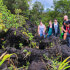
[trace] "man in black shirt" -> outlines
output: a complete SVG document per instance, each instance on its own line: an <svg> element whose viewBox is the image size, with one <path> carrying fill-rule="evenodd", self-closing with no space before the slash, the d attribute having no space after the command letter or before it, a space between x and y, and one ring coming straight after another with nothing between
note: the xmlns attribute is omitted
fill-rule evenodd
<svg viewBox="0 0 70 70"><path fill-rule="evenodd" d="M66 21L65 20L64 24L67 28L68 27L70 26L70 20Z"/></svg>
<svg viewBox="0 0 70 70"><path fill-rule="evenodd" d="M66 15L65 14L64 19L62 27L62 30L64 34L63 39L66 40L67 34L65 22L68 21L68 16Z"/></svg>

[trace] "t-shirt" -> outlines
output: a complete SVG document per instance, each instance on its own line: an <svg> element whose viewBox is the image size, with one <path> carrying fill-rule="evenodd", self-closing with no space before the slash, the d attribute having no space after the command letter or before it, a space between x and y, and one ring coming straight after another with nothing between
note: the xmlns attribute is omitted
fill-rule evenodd
<svg viewBox="0 0 70 70"><path fill-rule="evenodd" d="M55 33L57 33L58 29L58 24L56 25L54 24Z"/></svg>
<svg viewBox="0 0 70 70"><path fill-rule="evenodd" d="M63 28L66 30L66 26L64 24L66 21L63 21Z"/></svg>
<svg viewBox="0 0 70 70"><path fill-rule="evenodd" d="M52 28L49 27L48 35L52 35Z"/></svg>
<svg viewBox="0 0 70 70"><path fill-rule="evenodd" d="M42 25L43 26L39 25L39 30L40 34L44 34L43 33L45 27L46 26Z"/></svg>
<svg viewBox="0 0 70 70"><path fill-rule="evenodd" d="M63 22L66 23L68 26L70 24L70 20Z"/></svg>

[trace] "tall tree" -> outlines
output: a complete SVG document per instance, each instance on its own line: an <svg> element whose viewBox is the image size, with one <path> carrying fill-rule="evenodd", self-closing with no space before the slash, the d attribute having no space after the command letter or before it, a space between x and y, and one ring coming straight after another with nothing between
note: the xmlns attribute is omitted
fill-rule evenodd
<svg viewBox="0 0 70 70"><path fill-rule="evenodd" d="M41 17L41 15L44 9L42 4L41 3L41 2L36 1L33 5L33 7L31 11L31 18L33 22L35 20L36 21L40 19Z"/></svg>
<svg viewBox="0 0 70 70"><path fill-rule="evenodd" d="M57 11L63 14L65 14L70 15L70 0L58 0L60 1L54 0L54 7L55 11Z"/></svg>
<svg viewBox="0 0 70 70"><path fill-rule="evenodd" d="M32 0L3 0L4 4L8 7L9 11L10 9L13 14L14 12L14 10L17 9L21 9L24 15L27 15L29 11L29 6L28 2Z"/></svg>

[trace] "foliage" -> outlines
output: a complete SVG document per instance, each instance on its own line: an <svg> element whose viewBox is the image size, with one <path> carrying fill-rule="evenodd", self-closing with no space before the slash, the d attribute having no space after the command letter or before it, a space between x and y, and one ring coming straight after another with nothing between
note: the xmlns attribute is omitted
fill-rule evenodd
<svg viewBox="0 0 70 70"><path fill-rule="evenodd" d="M25 48L23 51L25 53L26 53L25 57L23 58L25 58L31 55L31 52L26 50Z"/></svg>
<svg viewBox="0 0 70 70"><path fill-rule="evenodd" d="M44 58L49 61L51 62L51 64L47 63L47 67L49 70L51 66L51 70L57 70L59 65L62 63L57 61L60 57L57 57L57 59L53 59L53 56L52 58L51 56L52 59L48 58L45 54L43 54Z"/></svg>
<svg viewBox="0 0 70 70"><path fill-rule="evenodd" d="M22 10L22 14L25 16L28 16L29 14L29 6L28 2L32 1L30 0L10 0L12 1L7 0L3 0L3 2L13 14L14 12L14 10L17 9L21 9Z"/></svg>
<svg viewBox="0 0 70 70"><path fill-rule="evenodd" d="M23 51L24 52L28 52L25 48Z"/></svg>
<svg viewBox="0 0 70 70"><path fill-rule="evenodd" d="M59 70L64 70L70 67L70 64L68 67L68 63L70 63L70 61L66 61L69 59L70 59L70 56L66 58L60 65L58 69Z"/></svg>
<svg viewBox="0 0 70 70"><path fill-rule="evenodd" d="M13 70L13 65L9 66L11 67L8 67L9 70Z"/></svg>
<svg viewBox="0 0 70 70"><path fill-rule="evenodd" d="M36 42L31 42L32 47L35 48L36 46Z"/></svg>
<svg viewBox="0 0 70 70"><path fill-rule="evenodd" d="M23 34L28 37L30 36L27 34L28 33L23 31L22 34Z"/></svg>
<svg viewBox="0 0 70 70"><path fill-rule="evenodd" d="M23 44L21 43L19 43L19 47L22 48L23 46Z"/></svg>
<svg viewBox="0 0 70 70"><path fill-rule="evenodd" d="M60 13L69 15L70 13L70 7L69 9L70 5L70 0L60 0L58 1L54 0L55 10L55 11L59 11Z"/></svg>
<svg viewBox="0 0 70 70"><path fill-rule="evenodd" d="M0 62L0 66L9 58L14 54L6 54Z"/></svg>
<svg viewBox="0 0 70 70"><path fill-rule="evenodd" d="M30 42L32 40L34 36L33 37L32 33L28 33L29 38Z"/></svg>
<svg viewBox="0 0 70 70"><path fill-rule="evenodd" d="M25 20L26 18L23 16L15 14L16 15L12 14L11 14L10 10L8 10L6 6L3 4L3 0L0 0L0 13L2 14L0 19L2 20L3 24L5 24L6 28L14 27L18 28L17 27L21 26L26 23ZM20 11L17 12L20 13ZM19 26L19 24L20 24L20 25Z"/></svg>
<svg viewBox="0 0 70 70"><path fill-rule="evenodd" d="M33 7L31 11L30 12L30 18L32 22L37 21L41 19L41 14L42 14L44 9L42 4L40 2L36 1L33 5Z"/></svg>
<svg viewBox="0 0 70 70"><path fill-rule="evenodd" d="M53 59L53 56L52 59L49 59L45 54L43 54L44 57L47 60L51 61L51 64L50 65L48 64L48 66L51 66L53 70L65 70L70 67L70 65L67 64L70 63L70 61L67 61L70 58L70 56L68 57L62 63L58 61L58 60L61 56L58 56L57 59ZM49 68L49 67L48 68Z"/></svg>
<svg viewBox="0 0 70 70"><path fill-rule="evenodd" d="M28 70L29 65L30 65L29 61L27 61L26 64L26 66L23 65L23 69L24 68L27 70Z"/></svg>

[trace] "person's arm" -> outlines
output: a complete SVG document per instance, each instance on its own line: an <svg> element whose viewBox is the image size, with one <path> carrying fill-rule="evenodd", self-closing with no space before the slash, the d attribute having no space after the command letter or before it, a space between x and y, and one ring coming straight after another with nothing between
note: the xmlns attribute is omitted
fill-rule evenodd
<svg viewBox="0 0 70 70"><path fill-rule="evenodd" d="M62 31L67 32L64 28L62 24L61 30L62 28Z"/></svg>
<svg viewBox="0 0 70 70"><path fill-rule="evenodd" d="M40 36L39 29L39 25L38 28L38 33Z"/></svg>
<svg viewBox="0 0 70 70"><path fill-rule="evenodd" d="M44 30L45 32L46 30L46 25Z"/></svg>

